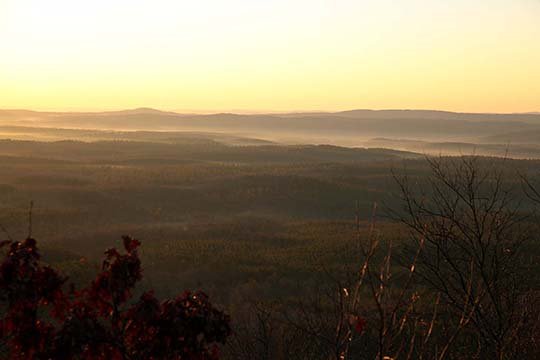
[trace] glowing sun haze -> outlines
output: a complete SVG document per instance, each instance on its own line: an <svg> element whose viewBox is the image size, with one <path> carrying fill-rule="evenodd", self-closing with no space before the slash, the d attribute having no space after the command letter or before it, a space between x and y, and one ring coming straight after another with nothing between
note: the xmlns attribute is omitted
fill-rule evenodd
<svg viewBox="0 0 540 360"><path fill-rule="evenodd" d="M193 0L0 0L0 108L24 108L48 110L100 110L148 106L170 110L211 111L239 111L336 110L358 108L424 108L462 111L515 112L540 110L540 1L534 0Z"/></svg>

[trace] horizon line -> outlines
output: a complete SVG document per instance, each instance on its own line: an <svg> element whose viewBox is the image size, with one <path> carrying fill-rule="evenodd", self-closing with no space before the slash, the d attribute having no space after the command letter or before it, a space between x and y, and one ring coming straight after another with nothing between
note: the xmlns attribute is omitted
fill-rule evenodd
<svg viewBox="0 0 540 360"><path fill-rule="evenodd" d="M219 110L177 109L168 110L163 108L144 106L138 107L121 108L107 109L91 109L93 110L75 109L69 110L25 108L7 108L0 107L0 111L25 111L41 113L106 113L136 111L151 111L163 113L172 113L180 115L216 115L223 114L246 115L278 115L307 114L311 113L315 114L322 113L334 114L355 111L371 111L375 112L384 111L408 111L431 112L439 112L459 114L473 114L496 115L540 115L540 111L503 112L477 111L463 111L445 110L428 108L350 108L343 110L285 110L281 111L277 110L259 110L241 109Z"/></svg>

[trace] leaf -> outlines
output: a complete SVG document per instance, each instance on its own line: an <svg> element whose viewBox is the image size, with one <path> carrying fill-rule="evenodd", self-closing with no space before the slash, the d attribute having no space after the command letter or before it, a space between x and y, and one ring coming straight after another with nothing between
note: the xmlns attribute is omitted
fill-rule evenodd
<svg viewBox="0 0 540 360"><path fill-rule="evenodd" d="M123 239L124 247L126 250L126 251L130 253L135 250L139 247L141 243L139 241L128 236L124 236L122 237Z"/></svg>

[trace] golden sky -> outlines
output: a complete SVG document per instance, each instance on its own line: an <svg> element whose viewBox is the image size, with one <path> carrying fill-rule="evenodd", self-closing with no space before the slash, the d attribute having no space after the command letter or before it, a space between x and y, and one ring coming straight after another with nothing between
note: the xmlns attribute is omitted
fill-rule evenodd
<svg viewBox="0 0 540 360"><path fill-rule="evenodd" d="M145 107L184 111L246 111L339 110L359 108L404 108L483 112L513 112L540 111L540 0L189 0L0 0L0 108L25 108L43 110L97 110Z"/></svg>

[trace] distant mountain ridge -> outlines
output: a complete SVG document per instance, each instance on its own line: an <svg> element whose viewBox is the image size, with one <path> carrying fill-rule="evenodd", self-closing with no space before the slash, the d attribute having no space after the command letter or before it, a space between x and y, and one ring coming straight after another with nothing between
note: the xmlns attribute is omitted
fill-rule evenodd
<svg viewBox="0 0 540 360"><path fill-rule="evenodd" d="M500 114L478 113L465 113L431 110L378 110L360 109L336 112L307 112L252 114L218 113L210 114L187 114L144 107L126 110L95 112L42 112L26 110L0 110L0 126L17 126L39 128L48 128L95 129L117 131L167 131L210 132L290 144L328 144L353 147L359 146L373 138L383 137L388 139L417 140L439 143L500 144L506 146L513 143L540 145L540 113Z"/></svg>
<svg viewBox="0 0 540 360"><path fill-rule="evenodd" d="M139 108L119 110L97 111L40 111L24 109L0 109L0 115L8 114L15 115L18 113L25 114L61 115L76 114L119 114L151 114L181 116L274 116L278 117L283 116L319 116L330 115L363 118L369 117L386 118L419 118L440 118L483 117L511 117L531 116L540 118L540 112L504 113L486 113L464 112L456 112L440 110L392 109L356 109L332 112L294 112L272 113L237 113L231 112L211 113L186 113L175 111L166 111L148 107L139 107Z"/></svg>

